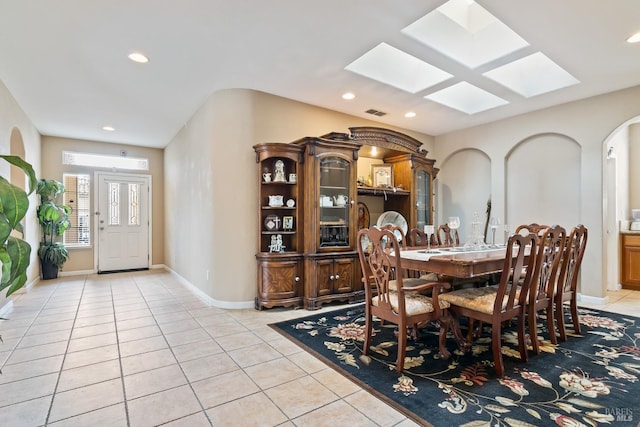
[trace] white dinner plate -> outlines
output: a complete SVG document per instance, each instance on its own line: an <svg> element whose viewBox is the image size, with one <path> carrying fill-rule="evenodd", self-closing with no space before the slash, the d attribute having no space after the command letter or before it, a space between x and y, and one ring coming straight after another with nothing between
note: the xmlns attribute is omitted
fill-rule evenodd
<svg viewBox="0 0 640 427"><path fill-rule="evenodd" d="M408 225L406 219L399 213L395 211L386 211L380 215L378 219L376 225L381 228L383 225L390 224L397 226L402 230L406 237L408 230ZM400 233L395 233L398 241L402 240Z"/></svg>

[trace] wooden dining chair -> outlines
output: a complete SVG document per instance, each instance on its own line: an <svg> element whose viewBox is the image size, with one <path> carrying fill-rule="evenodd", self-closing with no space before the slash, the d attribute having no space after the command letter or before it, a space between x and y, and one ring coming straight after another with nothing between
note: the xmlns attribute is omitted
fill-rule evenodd
<svg viewBox="0 0 640 427"><path fill-rule="evenodd" d="M413 247L422 246L427 246L427 236L423 231L418 228L411 228L407 235L407 242L408 246L415 246ZM437 238L435 233L430 236L431 243L431 247L438 246Z"/></svg>
<svg viewBox="0 0 640 427"><path fill-rule="evenodd" d="M536 354L540 354L540 344L538 339L537 326L538 313L544 310L546 314L547 327L551 342L557 345L557 339L555 334L554 323L553 299L555 291L561 258L564 251L566 232L564 228L558 225L542 228L537 236L539 244L535 259L536 265L534 270L535 274L529 289L526 312L529 334L533 350Z"/></svg>
<svg viewBox="0 0 640 427"><path fill-rule="evenodd" d="M474 320L490 324L492 329L492 348L496 372L499 377L504 376L504 364L501 349L501 334L503 322L509 320L516 319L520 357L523 362L528 360L527 346L525 340L525 320L526 298L534 273L535 256L529 256L529 253L535 254L537 250L537 241L533 235L524 236L516 234L510 237L507 244L505 258L502 271L509 274L502 274L498 285L476 288L468 288L451 291L440 295L440 301L446 301L450 304L449 311L458 319L465 317Z"/></svg>
<svg viewBox="0 0 640 427"><path fill-rule="evenodd" d="M541 224L534 223L529 224L523 224L518 226L515 231L515 234L521 234L525 235L531 233L539 237L546 228L547 230L550 226Z"/></svg>
<svg viewBox="0 0 640 427"><path fill-rule="evenodd" d="M584 225L581 224L573 228L567 239L562 259L554 300L555 305L554 312L560 338L563 342L567 340L564 318L564 312L563 308L564 302L569 301L572 321L574 330L576 334L580 334L581 332L577 309L577 286L578 276L586 247L588 231Z"/></svg>
<svg viewBox="0 0 640 427"><path fill-rule="evenodd" d="M460 242L458 231L457 229L452 230L447 224L442 224L437 228L437 233L438 245L443 246L441 245L448 246L459 246Z"/></svg>
<svg viewBox="0 0 640 427"><path fill-rule="evenodd" d="M421 277L420 272L411 272L403 269L404 279L404 285L406 288L419 286L430 281L436 281L437 277ZM384 230L388 230L392 232L400 244L401 249L406 249L408 243L402 228L393 224L385 224L377 228ZM390 283L391 288L395 290L396 284L395 277Z"/></svg>
<svg viewBox="0 0 640 427"><path fill-rule="evenodd" d="M401 267L400 246L393 231L385 229L370 228L359 230L357 244L360 264L365 285L365 324L366 330L362 353L367 355L371 346L373 329L373 316L398 325L398 352L396 366L397 372L403 372L407 341L407 332L418 325L442 319L449 304L440 300L440 292L447 284L440 282L429 282L417 287L407 289L403 286L404 280ZM440 322L439 352L442 358L450 357L445 345L447 322ZM419 291L428 289L432 292L430 297L423 295ZM390 288L390 283L396 276L396 289Z"/></svg>

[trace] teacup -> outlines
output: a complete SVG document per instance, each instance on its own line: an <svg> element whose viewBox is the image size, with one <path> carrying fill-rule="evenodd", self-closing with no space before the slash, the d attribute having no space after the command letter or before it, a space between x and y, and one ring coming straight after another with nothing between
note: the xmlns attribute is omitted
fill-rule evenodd
<svg viewBox="0 0 640 427"><path fill-rule="evenodd" d="M294 173L290 173L289 176L289 182L291 183L295 183L297 180L297 175Z"/></svg>
<svg viewBox="0 0 640 427"><path fill-rule="evenodd" d="M272 174L270 173L263 173L263 176L264 182L271 182L271 180Z"/></svg>

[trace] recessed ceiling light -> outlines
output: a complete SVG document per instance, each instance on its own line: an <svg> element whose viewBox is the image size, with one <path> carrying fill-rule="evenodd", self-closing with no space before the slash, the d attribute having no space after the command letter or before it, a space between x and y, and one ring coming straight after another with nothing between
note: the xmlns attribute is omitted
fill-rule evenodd
<svg viewBox="0 0 640 427"><path fill-rule="evenodd" d="M133 52L128 55L129 59L135 62L140 63L148 63L149 61L148 57L143 54L139 52Z"/></svg>
<svg viewBox="0 0 640 427"><path fill-rule="evenodd" d="M106 125L108 126L104 126L101 128L105 131L111 132L116 130L115 129L115 128L111 126L110 126Z"/></svg>
<svg viewBox="0 0 640 427"><path fill-rule="evenodd" d="M640 42L640 32L638 32L629 37L626 41L629 43L636 43Z"/></svg>
<svg viewBox="0 0 640 427"><path fill-rule="evenodd" d="M406 113L405 112L405 117L408 118L412 118L416 116L416 113L411 111Z"/></svg>
<svg viewBox="0 0 640 427"><path fill-rule="evenodd" d="M352 92L347 92L342 95L342 98L345 100L351 100L355 98L355 94L351 93Z"/></svg>

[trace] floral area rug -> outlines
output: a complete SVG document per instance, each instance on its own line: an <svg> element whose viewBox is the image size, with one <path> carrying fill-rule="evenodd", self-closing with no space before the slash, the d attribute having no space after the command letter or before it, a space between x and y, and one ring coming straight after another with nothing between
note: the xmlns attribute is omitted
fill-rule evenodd
<svg viewBox="0 0 640 427"><path fill-rule="evenodd" d="M601 425L638 426L640 421L640 331L638 318L594 310L580 309L581 335L574 335L571 320L567 315L568 342L551 345L545 326L540 325L538 332L543 347L540 356L529 351L529 362L520 361L515 328L504 328L502 351L505 363L505 378L496 378L488 326L467 354L460 352L451 336L446 343L453 356L449 360L438 358L438 328L431 323L421 330L419 341L409 341L404 373L398 374L395 370L397 347L394 324L375 322L375 333L369 355L363 355L364 323L364 305L360 305L271 325L275 329L420 424L440 426L536 426L549 425L572 426L597 426Z"/></svg>

